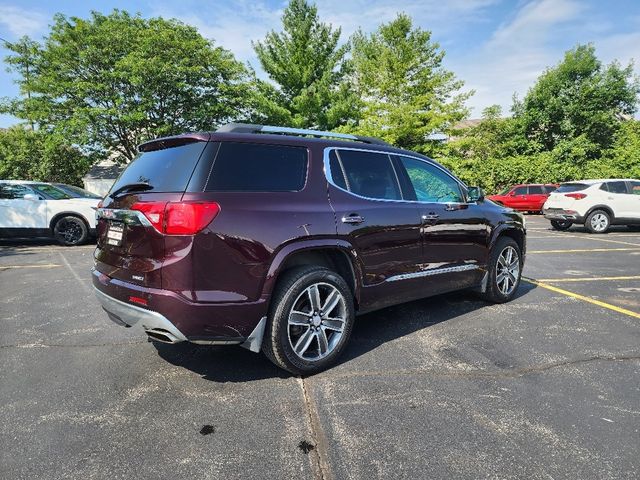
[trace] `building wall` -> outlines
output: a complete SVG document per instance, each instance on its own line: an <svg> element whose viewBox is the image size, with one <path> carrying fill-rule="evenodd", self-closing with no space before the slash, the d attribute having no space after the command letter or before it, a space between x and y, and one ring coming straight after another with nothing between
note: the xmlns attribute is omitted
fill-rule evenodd
<svg viewBox="0 0 640 480"><path fill-rule="evenodd" d="M104 197L108 192L115 181L115 179L93 179L85 178L83 180L85 189L91 192Z"/></svg>

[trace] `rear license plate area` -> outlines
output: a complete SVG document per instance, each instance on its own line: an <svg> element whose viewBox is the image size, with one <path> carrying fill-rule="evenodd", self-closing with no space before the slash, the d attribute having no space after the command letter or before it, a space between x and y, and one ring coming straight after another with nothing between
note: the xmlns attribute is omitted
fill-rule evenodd
<svg viewBox="0 0 640 480"><path fill-rule="evenodd" d="M121 246L122 244L124 233L124 224L117 222L110 222L106 234L106 241L107 245L116 246Z"/></svg>

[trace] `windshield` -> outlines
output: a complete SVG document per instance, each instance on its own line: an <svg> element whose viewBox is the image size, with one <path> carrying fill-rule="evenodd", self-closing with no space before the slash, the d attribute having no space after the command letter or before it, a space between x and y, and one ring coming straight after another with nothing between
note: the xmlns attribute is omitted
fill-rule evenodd
<svg viewBox="0 0 640 480"><path fill-rule="evenodd" d="M561 185L554 191L557 193L568 193L583 190L589 187L589 185L581 183L566 183Z"/></svg>
<svg viewBox="0 0 640 480"><path fill-rule="evenodd" d="M64 184L55 184L55 187L63 191L69 195L76 198L89 198L98 199L102 198L102 197L93 193L76 186Z"/></svg>
<svg viewBox="0 0 640 480"><path fill-rule="evenodd" d="M31 187L38 192L43 194L55 200L68 199L72 198L72 196L60 189L52 185L46 184L32 184Z"/></svg>

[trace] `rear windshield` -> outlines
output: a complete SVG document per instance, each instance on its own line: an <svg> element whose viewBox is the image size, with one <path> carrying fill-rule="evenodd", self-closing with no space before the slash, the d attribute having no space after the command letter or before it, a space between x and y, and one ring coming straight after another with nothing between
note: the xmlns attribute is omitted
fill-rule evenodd
<svg viewBox="0 0 640 480"><path fill-rule="evenodd" d="M566 193L584 190L585 189L589 187L589 185L588 184L578 183L567 183L560 185L555 191L555 192L560 193Z"/></svg>
<svg viewBox="0 0 640 480"><path fill-rule="evenodd" d="M214 163L209 180L206 187L207 191L277 192L298 191L304 187L307 168L307 148L246 143L222 142Z"/></svg>
<svg viewBox="0 0 640 480"><path fill-rule="evenodd" d="M111 192L127 184L143 182L153 187L152 192L184 192L200 156L206 146L206 142L196 142L165 149L140 153L127 167L113 185Z"/></svg>

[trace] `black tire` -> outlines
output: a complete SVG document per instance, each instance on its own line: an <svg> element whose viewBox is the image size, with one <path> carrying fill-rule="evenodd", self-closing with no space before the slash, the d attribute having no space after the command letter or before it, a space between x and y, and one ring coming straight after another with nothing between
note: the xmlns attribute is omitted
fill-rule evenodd
<svg viewBox="0 0 640 480"><path fill-rule="evenodd" d="M63 246L70 246L81 245L87 241L89 234L89 230L84 220L75 216L70 215L59 218L53 226L53 234L55 239Z"/></svg>
<svg viewBox="0 0 640 480"><path fill-rule="evenodd" d="M595 210L586 217L585 223L585 227L590 233L601 234L605 233L608 231L611 224L611 219L609 213L603 210Z"/></svg>
<svg viewBox="0 0 640 480"><path fill-rule="evenodd" d="M523 264L521 250L517 243L511 237L499 237L490 254L488 269L488 276L486 290L480 293L480 297L488 302L497 303L504 303L510 301L515 295L520 284ZM506 291L501 288L505 283L500 282L499 276L505 268L499 263L501 255L510 247L517 256L517 273L509 277L510 279L515 276L515 280L512 287Z"/></svg>
<svg viewBox="0 0 640 480"><path fill-rule="evenodd" d="M353 327L355 312L352 292L343 278L331 270L317 266L300 266L285 272L279 281L272 298L262 349L266 356L279 367L296 375L308 375L317 373L333 365L346 347ZM324 306L321 299L323 292L330 296L334 288L341 296L340 302L326 313L327 316L344 317L341 333L331 329L324 322L336 322L327 318L294 314L292 310L307 312L304 302L309 302L308 306L309 312L314 309L311 298L314 284L319 290L317 303ZM290 325L290 316L296 315L300 320L309 323ZM321 341L326 348L323 358L305 358L305 353L309 357L315 352L316 356L322 355ZM301 354L295 352L294 346L307 344ZM321 325L315 325L315 321L321 321ZM311 338L310 343L304 340Z"/></svg>
<svg viewBox="0 0 640 480"><path fill-rule="evenodd" d="M573 222L569 221L551 220L550 222L553 229L556 230L561 231L565 231L569 229L572 225L572 223Z"/></svg>

